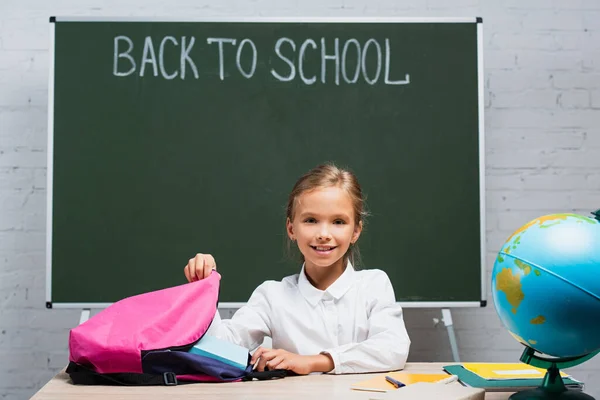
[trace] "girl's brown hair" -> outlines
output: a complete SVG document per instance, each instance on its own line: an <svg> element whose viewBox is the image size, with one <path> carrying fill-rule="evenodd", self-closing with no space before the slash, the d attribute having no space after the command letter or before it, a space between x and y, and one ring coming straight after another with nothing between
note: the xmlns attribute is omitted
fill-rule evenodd
<svg viewBox="0 0 600 400"><path fill-rule="evenodd" d="M365 224L365 219L368 215L362 190L357 178L350 170L341 168L332 163L328 163L319 165L306 173L297 180L288 198L286 210L286 217L293 222L297 200L300 195L306 192L321 188L334 187L338 187L345 191L350 197L353 205L354 217L354 222L357 227L362 221L363 229ZM344 256L345 261L349 259L353 266L357 266L360 262L360 253L357 245L353 244L349 248L347 252ZM287 237L287 244L288 252L291 252L291 240Z"/></svg>

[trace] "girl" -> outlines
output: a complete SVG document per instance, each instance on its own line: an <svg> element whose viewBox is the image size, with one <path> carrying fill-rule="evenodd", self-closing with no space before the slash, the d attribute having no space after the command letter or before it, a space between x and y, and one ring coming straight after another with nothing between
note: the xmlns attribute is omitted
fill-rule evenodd
<svg viewBox="0 0 600 400"><path fill-rule="evenodd" d="M221 321L217 312L210 330L212 334L255 351L251 359L257 370L284 369L300 374L308 374L313 372L360 373L402 369L407 359L410 343L405 327L401 307L396 303L393 289L387 274L380 270L354 270L354 261L357 241L362 231L365 212L362 191L355 175L331 164L317 166L297 181L288 199L286 227L289 240L295 243L302 254L304 262L299 274L287 277L280 281L266 281L255 290L246 305L239 309L231 319ZM187 280L191 282L207 277L216 266L214 258L208 254L198 254L188 262L184 270ZM272 339L273 349L258 347L268 335Z"/></svg>

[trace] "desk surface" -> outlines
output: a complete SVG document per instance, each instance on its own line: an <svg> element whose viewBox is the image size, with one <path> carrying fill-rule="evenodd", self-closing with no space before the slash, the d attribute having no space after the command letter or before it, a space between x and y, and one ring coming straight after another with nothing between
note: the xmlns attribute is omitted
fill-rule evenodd
<svg viewBox="0 0 600 400"><path fill-rule="evenodd" d="M94 400L99 399L122 400L136 400L169 399L170 395L174 399L191 400L206 399L243 399L248 400L291 399L314 400L345 399L367 400L371 398L382 397L379 393L359 391L349 389L351 384L368 378L374 374L331 375L327 374L292 377L269 381L236 382L232 383L193 384L167 387L163 386L140 386L136 387L110 386L91 386L73 385L68 375L63 371L58 374L31 398L34 400ZM441 371L442 366L450 363L408 363L404 370L408 372L436 373ZM497 393L486 393L486 400L507 400L511 393ZM318 394L319 399L313 398Z"/></svg>

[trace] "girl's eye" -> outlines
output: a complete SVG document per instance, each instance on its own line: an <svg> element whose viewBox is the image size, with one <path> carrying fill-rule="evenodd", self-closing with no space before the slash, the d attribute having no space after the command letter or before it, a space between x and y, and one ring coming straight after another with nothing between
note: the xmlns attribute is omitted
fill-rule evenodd
<svg viewBox="0 0 600 400"><path fill-rule="evenodd" d="M339 220L335 220L334 223L335 224L345 224L345 221L343 220L337 219Z"/></svg>
<svg viewBox="0 0 600 400"><path fill-rule="evenodd" d="M309 223L313 223L317 221L313 218L308 218L304 220L306 221L304 222Z"/></svg>

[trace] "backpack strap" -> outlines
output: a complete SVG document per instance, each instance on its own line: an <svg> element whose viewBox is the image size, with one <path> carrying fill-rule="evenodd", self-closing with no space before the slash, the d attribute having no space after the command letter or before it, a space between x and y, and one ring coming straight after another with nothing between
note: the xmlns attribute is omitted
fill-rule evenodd
<svg viewBox="0 0 600 400"><path fill-rule="evenodd" d="M129 386L152 385L156 385L173 386L190 382L179 382L174 372L166 372L161 375L141 373L117 373L101 374L74 362L70 362L65 372L69 374L74 384L93 385L120 385Z"/></svg>

